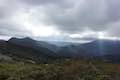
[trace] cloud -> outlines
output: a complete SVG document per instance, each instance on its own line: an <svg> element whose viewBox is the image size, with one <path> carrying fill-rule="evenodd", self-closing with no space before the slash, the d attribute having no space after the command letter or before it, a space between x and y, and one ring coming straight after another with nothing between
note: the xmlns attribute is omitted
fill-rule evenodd
<svg viewBox="0 0 120 80"><path fill-rule="evenodd" d="M96 30L101 31L110 27L106 26L104 26L115 21L119 19L119 17L118 10L116 10L119 6L117 5L117 8L116 5L117 2L117 4L119 3L120 5L119 1L118 3L117 1L113 3L111 1L111 5L109 1L103 0L98 1L94 0L85 0L81 3L78 2L80 1L77 1L74 3L72 8L65 8L57 7L59 8L54 7L45 9L46 9L46 13L48 17L49 21L47 22L50 22L58 26L58 29L72 33L76 32L80 32L87 28L88 28L92 29L96 31ZM114 9L111 8L115 7L114 8Z"/></svg>
<svg viewBox="0 0 120 80"><path fill-rule="evenodd" d="M105 31L107 32L109 36L113 36L120 37L120 31L119 33L120 27L120 20L115 22L114 22L107 25L105 26L111 26Z"/></svg>
<svg viewBox="0 0 120 80"><path fill-rule="evenodd" d="M63 0L58 0L60 1L52 0L18 0L24 4L26 4L32 6L38 6L48 4L57 4L55 3L59 4L65 1Z"/></svg>
<svg viewBox="0 0 120 80"><path fill-rule="evenodd" d="M105 32L109 34L111 36L115 36L120 37L119 32L120 27L119 21L120 23L120 11L119 9L120 5L120 1L116 0L72 0L28 0L0 0L0 34L3 34L13 36L33 36L34 38L34 35L31 29L36 28L36 30L39 29L43 29L39 27L41 27L41 25L45 25L43 26L42 27L51 27L51 26L56 29L59 33L61 33L60 37L65 34L68 34L68 38L71 35L77 34L82 35L80 34L85 34L87 30L91 30L94 32ZM90 35L85 36L86 39L90 38L91 39ZM95 36L97 35L92 35Z"/></svg>

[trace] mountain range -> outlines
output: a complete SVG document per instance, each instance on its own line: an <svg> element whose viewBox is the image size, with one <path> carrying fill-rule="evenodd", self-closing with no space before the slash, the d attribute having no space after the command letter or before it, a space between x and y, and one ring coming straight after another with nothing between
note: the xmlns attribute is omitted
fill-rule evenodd
<svg viewBox="0 0 120 80"><path fill-rule="evenodd" d="M9 41L0 40L0 55L2 55L2 57L0 57L0 61L1 59L3 60L4 58L4 60L8 59L12 61L18 61L33 62L39 62L37 63L43 62L54 61L55 59L68 58L80 58L97 59L102 59L106 61L115 62L120 62L120 41L104 40L97 40L87 43L82 44L76 43L78 44L74 43L58 42L52 42L38 41L28 37L19 39L14 37L8 40ZM60 46L58 45L56 44L60 44Z"/></svg>

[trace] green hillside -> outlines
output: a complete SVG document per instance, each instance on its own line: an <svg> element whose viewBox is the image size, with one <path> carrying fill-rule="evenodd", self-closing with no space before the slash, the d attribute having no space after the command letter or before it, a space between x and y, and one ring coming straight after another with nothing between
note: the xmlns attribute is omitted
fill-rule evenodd
<svg viewBox="0 0 120 80"><path fill-rule="evenodd" d="M118 64L105 63L100 61L96 61L80 60L71 60L67 59L62 62L58 62L51 64L35 64L19 63L15 64L5 63L1 63L0 66L0 80L119 80L120 78L120 65Z"/></svg>

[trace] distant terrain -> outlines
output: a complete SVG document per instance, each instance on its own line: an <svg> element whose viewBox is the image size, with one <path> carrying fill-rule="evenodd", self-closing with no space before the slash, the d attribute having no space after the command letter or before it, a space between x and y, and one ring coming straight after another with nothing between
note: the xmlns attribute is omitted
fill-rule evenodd
<svg viewBox="0 0 120 80"><path fill-rule="evenodd" d="M87 43L82 44L78 43L74 43L58 42L51 42L39 41L32 39L28 37L24 38L15 38L13 37L7 41L3 40L0 40L0 80L120 80L120 76L119 78L120 72L120 41L118 40L114 41L110 40L97 40Z"/></svg>
<svg viewBox="0 0 120 80"><path fill-rule="evenodd" d="M95 59L100 59L106 61L117 63L119 63L120 61L120 41L104 40L97 40L87 43L82 44L76 43L78 44L74 43L56 42L54 43L56 44L49 43L51 42L39 41L35 40L28 37L24 38L20 38L22 39L16 38L12 38L7 41L1 40L0 41L0 53L2 56L6 56L10 58L12 59L10 60L23 60L32 61L38 63L42 63L40 62L46 63L55 59L67 58L71 59L75 58L75 59L77 58L82 59L80 58ZM61 45L58 44L62 43L61 44Z"/></svg>

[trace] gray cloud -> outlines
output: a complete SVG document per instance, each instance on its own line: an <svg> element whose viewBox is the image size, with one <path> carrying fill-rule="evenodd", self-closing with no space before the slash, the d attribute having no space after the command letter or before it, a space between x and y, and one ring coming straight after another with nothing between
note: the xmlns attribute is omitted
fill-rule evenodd
<svg viewBox="0 0 120 80"><path fill-rule="evenodd" d="M23 28L20 27L23 25L14 24L16 23L12 24L14 23L4 22L6 23L3 22L1 23L0 24L0 32L1 34L0 35L13 36L17 36L15 37L19 36L18 37L22 36L26 36L24 35L29 36L30 35L29 31L28 31Z"/></svg>
<svg viewBox="0 0 120 80"><path fill-rule="evenodd" d="M115 22L114 22L107 25L106 26L110 27L105 31L107 32L109 36L113 36L120 37L120 20Z"/></svg>
<svg viewBox="0 0 120 80"><path fill-rule="evenodd" d="M119 9L120 5L120 1L116 0L75 0L1 0L0 9L0 34L10 35L15 36L34 36L30 31L25 28L27 27L23 25L24 23L20 25L15 23L16 22L11 21L12 17L13 17L20 12L21 13L25 13L29 15L33 21L30 22L43 23L41 24L49 25L53 26L59 30L60 32L68 34L73 34L80 33L86 30L87 29L89 29L93 31L105 31L111 35L112 36L116 36L120 37L119 33L120 25L120 24L116 23L120 21L120 11ZM43 16L41 18L41 15L45 15Z"/></svg>
<svg viewBox="0 0 120 80"><path fill-rule="evenodd" d="M78 6L74 5L73 8L63 9L65 8L59 8L53 7L52 9L48 9L47 7L47 12L46 12L49 17L49 21L50 21L54 24L58 25L58 28L66 31L72 32L76 31L80 31L87 27L91 29L100 31L106 29L110 27L104 25L108 24L114 22L114 21L119 19L118 7L120 6L116 5L116 4L120 4L120 3L116 1L116 3L114 1L114 3L104 0L97 1L95 0L83 0L85 1L82 5L81 7L80 3ZM77 5L77 2L76 3ZM115 9L112 9L113 8Z"/></svg>
<svg viewBox="0 0 120 80"><path fill-rule="evenodd" d="M54 2L54 4L58 3L58 4L64 1L62 0L57 1L55 0L18 0L24 4L27 4L33 6L38 6L46 4L53 4Z"/></svg>

